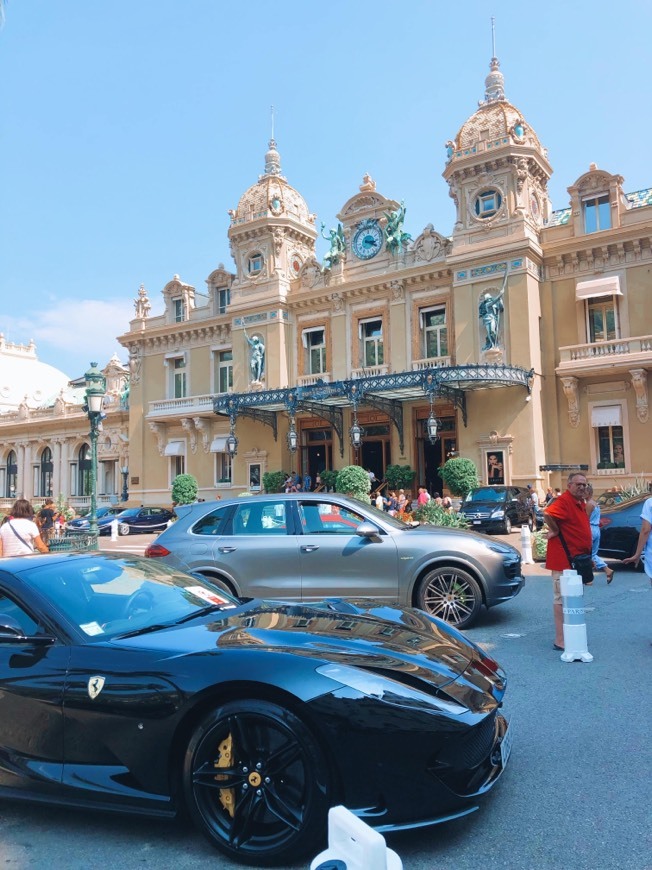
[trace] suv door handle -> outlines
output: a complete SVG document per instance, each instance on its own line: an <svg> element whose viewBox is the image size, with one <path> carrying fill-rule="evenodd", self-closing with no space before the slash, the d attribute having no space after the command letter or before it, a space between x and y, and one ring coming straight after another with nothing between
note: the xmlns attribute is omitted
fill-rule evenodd
<svg viewBox="0 0 652 870"><path fill-rule="evenodd" d="M228 553L233 552L237 549L236 547L226 546L220 546L217 550L221 553Z"/></svg>
<svg viewBox="0 0 652 870"><path fill-rule="evenodd" d="M301 551L303 552L307 552L307 553L315 551L319 549L319 545L302 545L301 547Z"/></svg>

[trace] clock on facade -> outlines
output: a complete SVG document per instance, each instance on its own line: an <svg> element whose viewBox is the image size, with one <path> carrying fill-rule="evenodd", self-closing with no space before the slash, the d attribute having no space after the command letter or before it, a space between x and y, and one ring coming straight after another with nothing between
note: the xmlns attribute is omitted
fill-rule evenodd
<svg viewBox="0 0 652 870"><path fill-rule="evenodd" d="M383 232L377 220L373 219L368 219L362 221L358 226L352 240L352 251L359 259L370 259L376 255L381 250L383 242Z"/></svg>

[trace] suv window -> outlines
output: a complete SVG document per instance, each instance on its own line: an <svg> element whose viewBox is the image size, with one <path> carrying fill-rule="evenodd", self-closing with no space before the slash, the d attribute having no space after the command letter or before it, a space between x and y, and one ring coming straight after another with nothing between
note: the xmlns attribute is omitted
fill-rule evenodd
<svg viewBox="0 0 652 870"><path fill-rule="evenodd" d="M228 513L228 508L225 506L211 512L200 519L191 529L192 533L199 535L218 535L223 524L224 520Z"/></svg>
<svg viewBox="0 0 652 870"><path fill-rule="evenodd" d="M303 503L299 507L301 526L304 534L334 534L353 535L360 524L365 521L364 517L345 507L327 502L316 502L312 501Z"/></svg>
<svg viewBox="0 0 652 870"><path fill-rule="evenodd" d="M287 534L286 504L280 501L279 502L247 503L237 506L232 523L232 535L260 535Z"/></svg>

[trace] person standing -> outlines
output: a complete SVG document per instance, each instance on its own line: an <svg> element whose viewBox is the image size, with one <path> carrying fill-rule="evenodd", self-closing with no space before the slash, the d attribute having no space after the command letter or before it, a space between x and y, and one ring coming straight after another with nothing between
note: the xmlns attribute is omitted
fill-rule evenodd
<svg viewBox="0 0 652 870"><path fill-rule="evenodd" d="M591 528L592 540L592 548L591 552L594 566L597 571L601 571L606 574L607 584L611 583L613 578L614 572L598 554L600 542L601 516L600 506L596 502L593 497L593 487L588 483L586 493L586 510L588 515Z"/></svg>
<svg viewBox="0 0 652 870"><path fill-rule="evenodd" d="M533 528L536 529L537 519L537 509L539 505L539 497L537 491L531 484L527 484L528 496L528 503L529 511L533 521Z"/></svg>
<svg viewBox="0 0 652 870"><path fill-rule="evenodd" d="M564 646L563 633L563 615L560 582L562 571L571 568L570 562L559 536L561 532L567 548L572 556L591 553L592 545L591 529L584 499L587 488L587 481L585 475L578 472L569 474L566 491L547 505L544 511L544 520L548 528L548 541L546 563L546 568L551 571L553 584L553 611L555 631L554 649L563 650Z"/></svg>
<svg viewBox="0 0 652 870"><path fill-rule="evenodd" d="M630 564L637 565L642 557L645 572L652 582L652 536L650 533L652 529L652 498L648 498L643 504L641 515L642 523L636 550L633 555L623 560L623 564Z"/></svg>
<svg viewBox="0 0 652 870"><path fill-rule="evenodd" d="M0 527L0 556L4 557L32 555L37 550L43 553L48 553L48 548L42 539L38 527L34 521L34 512L30 502L24 499L17 499L11 509L11 512Z"/></svg>
<svg viewBox="0 0 652 870"><path fill-rule="evenodd" d="M46 545L48 544L54 528L54 524L58 513L54 506L53 498L47 498L42 508L38 513L36 521L41 533L41 537Z"/></svg>

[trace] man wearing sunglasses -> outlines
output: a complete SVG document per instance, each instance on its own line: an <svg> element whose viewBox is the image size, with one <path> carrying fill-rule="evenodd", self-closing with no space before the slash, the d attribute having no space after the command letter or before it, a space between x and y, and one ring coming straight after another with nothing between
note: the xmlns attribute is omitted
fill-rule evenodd
<svg viewBox="0 0 652 870"><path fill-rule="evenodd" d="M552 572L553 588L553 611L555 631L554 649L563 650L564 646L563 631L563 616L560 581L563 570L571 568L570 562L559 536L561 530L567 550L573 555L584 553L591 553L592 543L591 528L585 506L585 498L587 490L586 476L578 471L569 475L565 492L547 505L544 511L544 517L548 530L548 540L546 566Z"/></svg>

